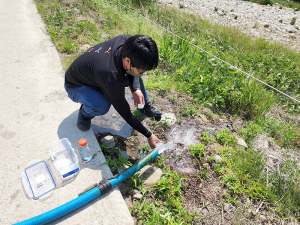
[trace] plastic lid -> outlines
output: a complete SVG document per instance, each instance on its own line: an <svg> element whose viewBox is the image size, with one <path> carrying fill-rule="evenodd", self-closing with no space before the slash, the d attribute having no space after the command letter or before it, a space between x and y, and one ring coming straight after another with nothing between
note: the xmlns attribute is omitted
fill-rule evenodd
<svg viewBox="0 0 300 225"><path fill-rule="evenodd" d="M44 195L51 192L52 191L56 188L56 184L45 161L40 161L26 168L24 172L25 172L26 177L31 190L34 198L39 198Z"/></svg>
<svg viewBox="0 0 300 225"><path fill-rule="evenodd" d="M87 143L86 139L80 139L79 142L80 147L81 146L85 146Z"/></svg>

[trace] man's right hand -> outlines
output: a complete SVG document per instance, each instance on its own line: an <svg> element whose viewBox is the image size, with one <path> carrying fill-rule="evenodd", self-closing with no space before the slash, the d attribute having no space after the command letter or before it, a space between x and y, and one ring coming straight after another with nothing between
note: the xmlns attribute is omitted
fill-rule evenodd
<svg viewBox="0 0 300 225"><path fill-rule="evenodd" d="M148 142L151 148L153 149L157 147L157 143L161 143L163 142L159 139L153 134L148 138Z"/></svg>
<svg viewBox="0 0 300 225"><path fill-rule="evenodd" d="M138 107L138 103L139 104L145 105L145 101L143 93L142 94L141 90L135 90L137 91L133 92L133 97L135 106Z"/></svg>

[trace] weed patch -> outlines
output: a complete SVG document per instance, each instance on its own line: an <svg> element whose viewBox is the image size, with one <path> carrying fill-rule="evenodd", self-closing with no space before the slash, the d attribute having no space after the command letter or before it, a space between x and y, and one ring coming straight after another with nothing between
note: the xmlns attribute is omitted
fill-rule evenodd
<svg viewBox="0 0 300 225"><path fill-rule="evenodd" d="M265 117L258 117L256 121L257 122L248 121L250 122L245 122L245 124L246 128L244 129L239 130L239 133L245 137L245 142L246 140L247 144L251 145L251 141L259 134L261 134L264 132L268 134L282 147L287 148L300 149L300 144L299 140L300 134L300 129L295 126L294 122L287 123L281 122L277 120Z"/></svg>
<svg viewBox="0 0 300 225"><path fill-rule="evenodd" d="M167 169L162 176L162 177L157 183L157 184L147 189L142 191L144 195L143 199L138 204L131 209L131 212L137 216L138 221L144 224L189 224L194 221L195 217L200 216L195 213L191 214L187 212L182 203L182 194L181 190L183 185L183 181L188 178L179 175L176 171L171 173L170 169ZM153 194L156 200L151 202L151 201Z"/></svg>
<svg viewBox="0 0 300 225"><path fill-rule="evenodd" d="M216 140L221 144L227 146L233 147L236 143L237 141L234 135L230 134L229 129L225 129L222 131L217 131L215 132Z"/></svg>
<svg viewBox="0 0 300 225"><path fill-rule="evenodd" d="M222 178L221 181L223 186L228 189L223 194L224 200L229 203L238 205L241 200L248 198L267 202L270 204L268 210L278 212L282 218L292 215L297 219L299 215L299 207L300 201L294 197L300 194L299 190L300 184L299 176L300 172L297 162L287 158L284 164L278 170L266 172L266 157L260 153L249 149L245 151L234 147L232 139L227 137L229 137L228 130L222 134L221 132L216 132L216 139L223 144L228 146L230 145L233 147L225 147L218 150L218 154L222 156L222 164L215 164L214 169L215 173Z"/></svg>
<svg viewBox="0 0 300 225"><path fill-rule="evenodd" d="M133 165L132 164L129 160L124 157L121 152L120 149L113 149L107 150L105 146L103 144L100 146L102 150L106 160L106 163L103 163L108 165L110 169L113 174L117 174L121 172L121 168L126 165L129 166Z"/></svg>

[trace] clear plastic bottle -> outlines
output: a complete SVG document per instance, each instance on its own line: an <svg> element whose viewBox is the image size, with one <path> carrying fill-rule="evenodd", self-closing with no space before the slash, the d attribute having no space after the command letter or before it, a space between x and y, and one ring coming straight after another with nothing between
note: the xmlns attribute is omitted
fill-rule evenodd
<svg viewBox="0 0 300 225"><path fill-rule="evenodd" d="M79 150L80 155L82 160L86 162L90 161L91 160L93 155L91 150L88 144L87 143L86 139L80 139L79 141L79 145L81 146Z"/></svg>

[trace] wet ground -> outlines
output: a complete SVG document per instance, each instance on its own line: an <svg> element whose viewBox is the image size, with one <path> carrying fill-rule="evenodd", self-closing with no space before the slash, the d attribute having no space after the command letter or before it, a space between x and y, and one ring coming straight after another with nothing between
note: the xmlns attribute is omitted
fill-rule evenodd
<svg viewBox="0 0 300 225"><path fill-rule="evenodd" d="M169 133L166 138L166 142L171 143L177 144L176 150L170 150L163 153L162 156L168 155L169 156L167 160L168 164L175 170L181 172L192 171L196 172L194 166L190 164L193 159L191 155L188 152L188 146L193 146L201 143L200 139L202 136L202 132L208 132L209 137L214 137L214 131L230 127L229 121L225 120L219 125L205 125L197 119L188 118L180 124L176 124L170 129Z"/></svg>
<svg viewBox="0 0 300 225"><path fill-rule="evenodd" d="M273 215L267 219L265 205L260 208L261 215L255 216L250 214L258 209L260 202L251 201L249 202L240 199L241 203L237 206L224 203L223 194L226 189L222 185L219 177L215 175L214 168L216 164L207 159L208 157L217 154L217 148L223 147L218 144L209 145L205 150L205 154L201 162L195 161L188 152L188 146L193 146L199 144L203 131L208 132L209 137L214 137L215 131L228 128L230 131L234 132L243 127L243 122L240 117L230 121L230 115L225 114L222 116L212 114L208 109L200 108L195 108L198 114L193 117L183 117L172 125L167 125L162 121L156 121L143 115L140 118L143 124L165 143L171 143L176 144L176 149L165 151L160 157L166 156L166 166L171 168L172 172L176 170L180 175L187 177L186 186L182 191L184 205L190 213L196 212L204 218L196 218L195 224L268 224L269 221L273 224L280 224L280 220ZM96 133L94 128L96 125L94 122L93 129L98 140L107 135L113 135L116 143L116 147L120 149L125 157L130 159L132 163L136 162L139 158L143 157L145 153L138 150L147 143L147 139L142 135L135 131L130 132L129 130L124 133L126 125L119 125L119 129L111 132L107 132L115 126L107 126L98 130L105 131ZM180 114L180 109L187 105L193 105L192 99L188 96L171 90L167 92L162 96L155 91L150 94L150 98L156 98L154 105L162 110L163 114L168 113L174 113L178 119ZM129 209L136 203L132 196L127 193L128 189L128 183L123 182L119 188ZM109 118L104 122L99 118L99 124L119 123L115 121L120 119L114 111L110 111L105 118ZM200 171L207 170L208 179L199 179ZM177 95L177 102L172 102L169 96L173 96ZM132 111L136 110L131 103Z"/></svg>

